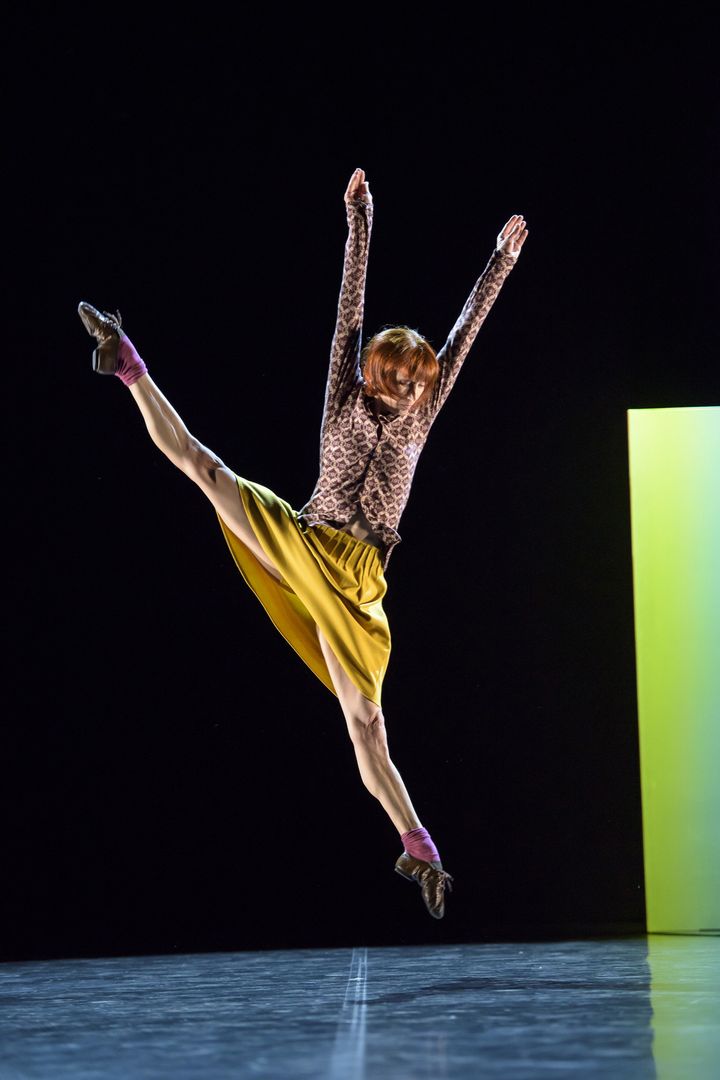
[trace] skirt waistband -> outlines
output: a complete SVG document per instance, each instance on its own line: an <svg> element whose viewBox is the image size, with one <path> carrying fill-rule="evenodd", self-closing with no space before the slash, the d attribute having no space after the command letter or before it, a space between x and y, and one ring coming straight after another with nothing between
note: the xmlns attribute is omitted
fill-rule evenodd
<svg viewBox="0 0 720 1080"><path fill-rule="evenodd" d="M322 534L324 548L342 568L360 572L359 576L373 568L376 562L382 565L381 552L377 546L357 538L343 530L324 523L318 523L309 527Z"/></svg>

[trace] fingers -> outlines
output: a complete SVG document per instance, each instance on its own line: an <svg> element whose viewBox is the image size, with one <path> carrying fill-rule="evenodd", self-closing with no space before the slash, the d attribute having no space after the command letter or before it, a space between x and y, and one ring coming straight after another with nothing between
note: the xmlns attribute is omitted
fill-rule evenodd
<svg viewBox="0 0 720 1080"><path fill-rule="evenodd" d="M505 239L509 234L510 229L514 226L518 215L513 215L503 227L499 234L502 239Z"/></svg>
<svg viewBox="0 0 720 1080"><path fill-rule="evenodd" d="M528 231L524 216L520 214L514 214L508 221L499 234L499 242L508 249L513 250L519 250L519 248L524 241Z"/></svg>
<svg viewBox="0 0 720 1080"><path fill-rule="evenodd" d="M369 185L365 179L365 173L363 169L357 168L353 173L348 184L345 194L345 201L360 199L369 204L373 200L370 194Z"/></svg>
<svg viewBox="0 0 720 1080"><path fill-rule="evenodd" d="M498 235L497 249L514 258L518 255L523 244L528 234L528 229L523 215L514 213Z"/></svg>
<svg viewBox="0 0 720 1080"><path fill-rule="evenodd" d="M344 196L346 200L352 197L354 190L356 182L356 178L358 170L355 170L351 177L346 189Z"/></svg>
<svg viewBox="0 0 720 1080"><path fill-rule="evenodd" d="M346 194L350 195L355 193L359 185L364 181L365 177L364 171L358 167L354 171L349 181Z"/></svg>
<svg viewBox="0 0 720 1080"><path fill-rule="evenodd" d="M511 217L503 228L500 235L505 238L520 232L525 226L525 218L521 215L516 214Z"/></svg>
<svg viewBox="0 0 720 1080"><path fill-rule="evenodd" d="M518 219L510 232L510 241L512 246L518 251L527 236L528 230L525 221L522 215L518 215Z"/></svg>

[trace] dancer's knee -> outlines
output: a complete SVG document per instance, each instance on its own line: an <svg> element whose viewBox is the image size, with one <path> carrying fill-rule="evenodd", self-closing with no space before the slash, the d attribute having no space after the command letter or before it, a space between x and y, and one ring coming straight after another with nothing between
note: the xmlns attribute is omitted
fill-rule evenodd
<svg viewBox="0 0 720 1080"><path fill-rule="evenodd" d="M373 706L372 708L356 709L347 718L348 729L352 742L381 753L387 754L387 736L383 712L379 706Z"/></svg>
<svg viewBox="0 0 720 1080"><path fill-rule="evenodd" d="M184 468L187 474L200 486L213 485L217 484L219 471L226 468L223 461L195 438L191 436L183 458Z"/></svg>

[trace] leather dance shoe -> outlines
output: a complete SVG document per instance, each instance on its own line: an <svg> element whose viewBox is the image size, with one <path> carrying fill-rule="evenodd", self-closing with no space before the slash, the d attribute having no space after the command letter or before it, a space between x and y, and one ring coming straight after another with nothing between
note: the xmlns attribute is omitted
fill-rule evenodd
<svg viewBox="0 0 720 1080"><path fill-rule="evenodd" d="M85 327L90 335L96 338L97 345L93 352L92 359L93 370L102 374L113 374L117 371L118 363L118 348L120 339L122 335L121 326L121 316L119 312L115 315L106 312L102 313L87 302L81 301L78 307L78 313Z"/></svg>
<svg viewBox="0 0 720 1080"><path fill-rule="evenodd" d="M443 870L440 861L427 862L413 857L404 851L396 862L395 869L399 874L409 880L414 880L420 885L423 899L430 914L438 920L444 917L444 896L445 888L452 892L452 876Z"/></svg>

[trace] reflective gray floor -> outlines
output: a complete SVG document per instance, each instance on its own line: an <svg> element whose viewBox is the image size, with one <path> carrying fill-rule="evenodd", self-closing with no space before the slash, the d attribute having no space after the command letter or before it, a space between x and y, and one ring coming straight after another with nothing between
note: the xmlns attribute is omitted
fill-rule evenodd
<svg viewBox="0 0 720 1080"><path fill-rule="evenodd" d="M0 1079L123 1078L287 1078L448 1078L627 1077L658 1077L668 1080L720 1077L720 939L654 936L634 938L413 948L385 948L206 954L23 962L0 964Z"/></svg>

